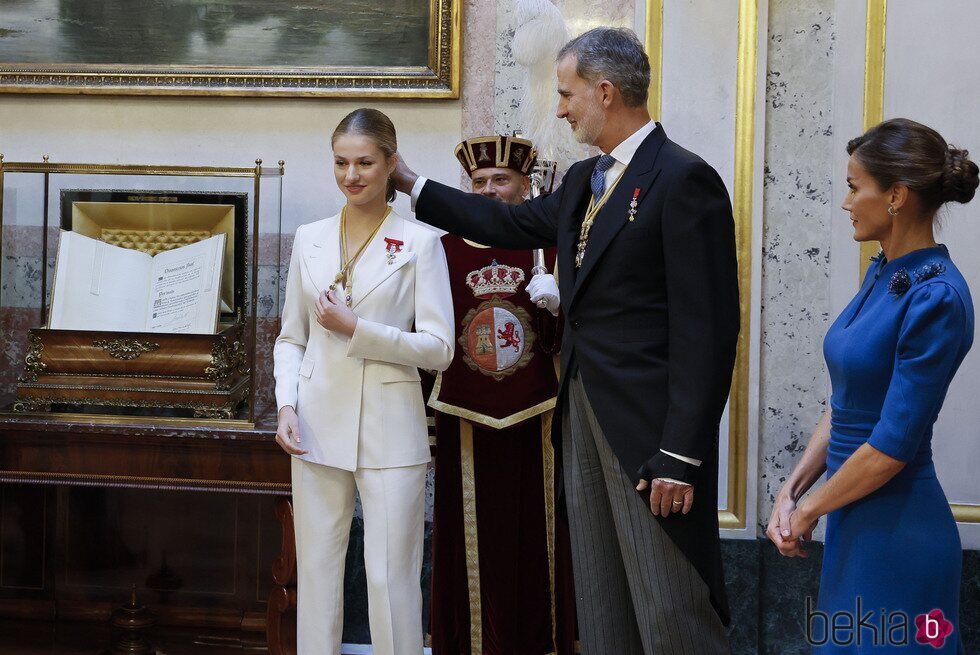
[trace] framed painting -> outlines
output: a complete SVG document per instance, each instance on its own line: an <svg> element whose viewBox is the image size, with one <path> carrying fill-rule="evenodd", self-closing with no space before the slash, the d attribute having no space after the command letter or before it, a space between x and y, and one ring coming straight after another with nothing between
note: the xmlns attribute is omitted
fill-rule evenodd
<svg viewBox="0 0 980 655"><path fill-rule="evenodd" d="M208 0L1 0L0 5L0 93L100 94L458 98L460 65L461 0Z"/></svg>

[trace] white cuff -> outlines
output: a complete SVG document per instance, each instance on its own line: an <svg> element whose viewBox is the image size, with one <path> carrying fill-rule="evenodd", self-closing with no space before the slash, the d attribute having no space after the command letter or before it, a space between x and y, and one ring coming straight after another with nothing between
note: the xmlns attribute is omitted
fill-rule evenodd
<svg viewBox="0 0 980 655"><path fill-rule="evenodd" d="M427 181L427 177L419 176L413 186L411 193L411 210L414 214L417 201L424 185Z"/></svg>
<svg viewBox="0 0 980 655"><path fill-rule="evenodd" d="M696 466L700 466L703 461L692 458L673 453L665 450L661 449L661 452L665 454L680 460L686 463Z"/></svg>
<svg viewBox="0 0 980 655"><path fill-rule="evenodd" d="M383 328L380 324L358 317L354 331L349 339L347 344L346 355L349 358L371 359L368 354L377 352L379 345L379 341L384 341Z"/></svg>
<svg viewBox="0 0 980 655"><path fill-rule="evenodd" d="M690 483L685 482L670 478L660 477L655 479L684 486L691 486Z"/></svg>

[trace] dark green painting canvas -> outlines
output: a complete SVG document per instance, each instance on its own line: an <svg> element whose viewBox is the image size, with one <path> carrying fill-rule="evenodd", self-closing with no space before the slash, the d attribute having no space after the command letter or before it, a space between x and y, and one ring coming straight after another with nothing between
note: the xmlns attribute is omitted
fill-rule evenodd
<svg viewBox="0 0 980 655"><path fill-rule="evenodd" d="M78 72L104 67L110 72L128 67L133 72L168 70L178 72L220 71L246 75L298 72L337 77L337 71L352 67L397 78L400 68L413 68L404 75L434 75L449 80L440 60L455 52L453 14L457 12L459 0L0 0L0 73L29 70L51 72L51 67Z"/></svg>
<svg viewBox="0 0 980 655"><path fill-rule="evenodd" d="M371 3L360 0L45 0L1 0L0 11L0 61L26 63L221 65L253 67L347 65L423 66L427 63L429 0L385 0Z"/></svg>

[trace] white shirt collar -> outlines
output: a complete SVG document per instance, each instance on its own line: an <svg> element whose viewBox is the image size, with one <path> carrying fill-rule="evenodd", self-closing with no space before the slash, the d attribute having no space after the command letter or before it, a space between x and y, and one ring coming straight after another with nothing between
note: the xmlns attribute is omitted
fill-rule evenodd
<svg viewBox="0 0 980 655"><path fill-rule="evenodd" d="M658 126L656 122L651 120L623 141L609 153L616 161L627 167L634 156L636 151L649 134L656 130Z"/></svg>

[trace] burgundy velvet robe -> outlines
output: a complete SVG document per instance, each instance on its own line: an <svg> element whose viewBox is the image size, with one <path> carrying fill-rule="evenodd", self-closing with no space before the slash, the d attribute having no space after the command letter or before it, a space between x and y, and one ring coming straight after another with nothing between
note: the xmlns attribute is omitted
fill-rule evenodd
<svg viewBox="0 0 980 655"><path fill-rule="evenodd" d="M556 467L550 432L557 382L553 355L557 350L559 321L533 304L525 290L533 264L531 251L478 248L453 235L442 238L448 260L457 329L457 352L451 367L439 376L429 404L436 409L436 482L434 516L432 597L430 627L433 655L521 655L572 654L575 642L575 609L567 525L556 505ZM546 266L553 271L555 252L546 252Z"/></svg>

